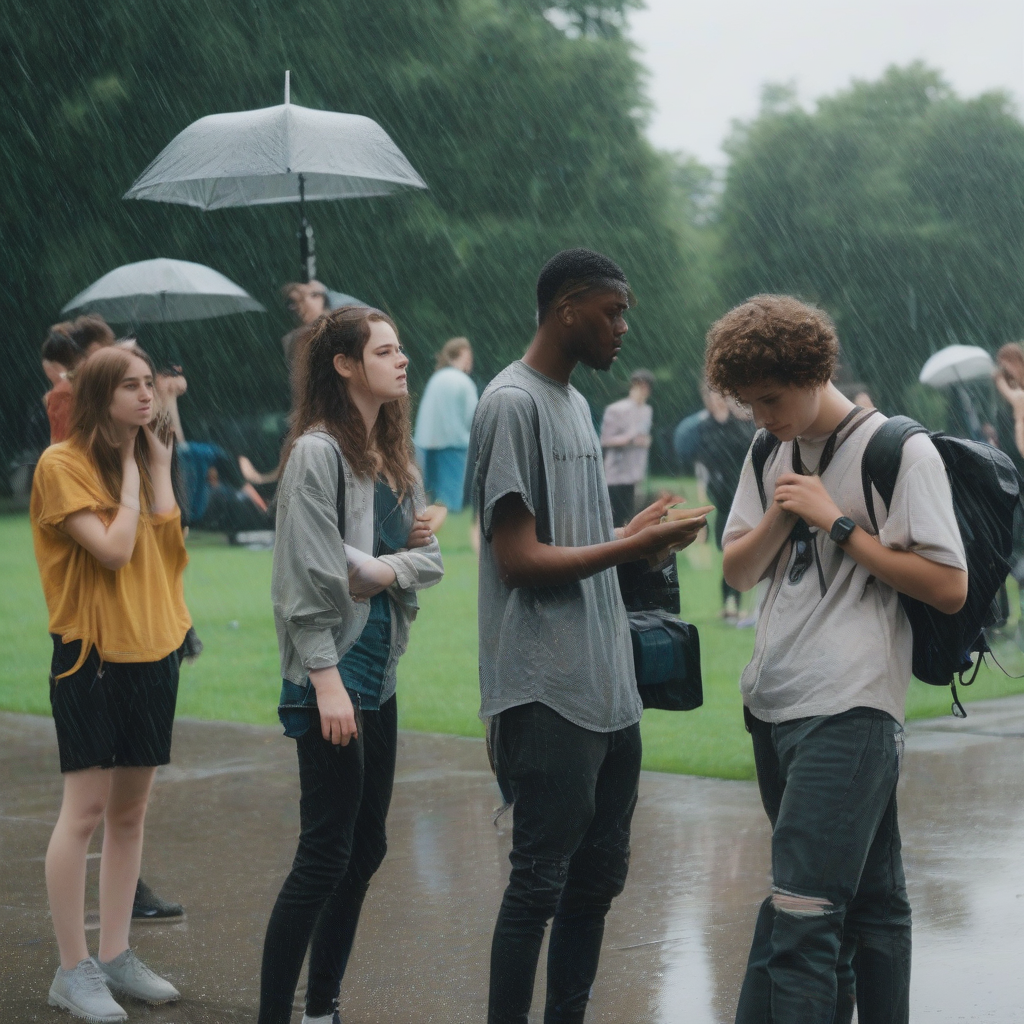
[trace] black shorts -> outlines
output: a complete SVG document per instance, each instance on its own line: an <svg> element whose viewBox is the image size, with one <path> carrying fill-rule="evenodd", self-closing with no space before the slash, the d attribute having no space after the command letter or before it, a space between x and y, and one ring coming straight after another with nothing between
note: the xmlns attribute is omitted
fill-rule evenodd
<svg viewBox="0 0 1024 1024"><path fill-rule="evenodd" d="M58 636L53 636L54 650L50 678L50 700L56 726L61 773L96 767L157 766L169 763L179 674L179 661L177 650L159 661L140 663L103 663L102 671L98 652L93 648L82 667L72 675L56 680L57 676L73 667L81 650L81 641L63 644Z"/></svg>

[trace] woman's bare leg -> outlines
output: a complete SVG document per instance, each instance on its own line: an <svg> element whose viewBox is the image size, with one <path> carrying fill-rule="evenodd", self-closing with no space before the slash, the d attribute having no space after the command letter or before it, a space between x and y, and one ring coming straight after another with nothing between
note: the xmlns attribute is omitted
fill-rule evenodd
<svg viewBox="0 0 1024 1024"><path fill-rule="evenodd" d="M146 809L156 767L120 767L111 770L111 781L104 822L104 835L100 868L100 936L99 959L108 963L128 948L132 906L140 870Z"/></svg>
<svg viewBox="0 0 1024 1024"><path fill-rule="evenodd" d="M111 781L110 769L90 768L64 774L64 790L60 813L47 850L45 865L46 882L51 916L60 954L62 968L69 971L88 956L84 926L84 908L87 852L91 838L104 813Z"/></svg>

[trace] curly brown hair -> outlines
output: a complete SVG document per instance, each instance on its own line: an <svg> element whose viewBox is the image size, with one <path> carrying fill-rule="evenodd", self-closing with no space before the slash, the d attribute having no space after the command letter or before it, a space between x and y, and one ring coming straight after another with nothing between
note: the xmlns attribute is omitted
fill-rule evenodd
<svg viewBox="0 0 1024 1024"><path fill-rule="evenodd" d="M827 312L787 295L758 294L732 309L712 325L706 338L705 371L711 389L736 397L738 389L750 387L769 380L801 388L821 387L831 380L837 364L839 345L835 327Z"/></svg>
<svg viewBox="0 0 1024 1024"><path fill-rule="evenodd" d="M387 323L398 333L394 320L381 311L365 306L344 306L323 315L313 322L298 348L293 374L293 403L292 422L280 465L282 470L297 439L309 430L323 429L334 437L353 472L360 476L373 478L382 470L400 496L411 493L415 482L409 396L386 403L381 407L369 438L362 416L351 401L346 386L334 367L334 356L341 354L361 364L373 321Z"/></svg>

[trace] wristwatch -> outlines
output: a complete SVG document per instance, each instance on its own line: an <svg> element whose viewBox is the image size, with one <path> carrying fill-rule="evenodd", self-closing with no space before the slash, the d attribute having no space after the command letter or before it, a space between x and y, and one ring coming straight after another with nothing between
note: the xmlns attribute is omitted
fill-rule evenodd
<svg viewBox="0 0 1024 1024"><path fill-rule="evenodd" d="M830 539L836 544L840 546L846 543L856 526L855 521L850 518L845 516L840 516L832 525L829 532Z"/></svg>

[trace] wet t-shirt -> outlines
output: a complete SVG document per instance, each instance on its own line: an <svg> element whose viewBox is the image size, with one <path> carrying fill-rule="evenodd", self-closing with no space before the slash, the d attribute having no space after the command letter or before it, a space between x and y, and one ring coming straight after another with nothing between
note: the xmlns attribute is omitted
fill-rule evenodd
<svg viewBox="0 0 1024 1024"><path fill-rule="evenodd" d="M477 408L470 443L474 500L480 513L482 538L479 574L479 615L481 718L530 702L541 702L571 722L596 732L614 731L638 722L642 711L634 674L629 627L614 568L565 586L507 588L500 578L491 548L493 507L505 495L517 493L538 521L538 538L558 546L583 546L615 540L600 447L585 399L574 387L561 385L518 360L499 374L487 388Z"/></svg>
<svg viewBox="0 0 1024 1024"><path fill-rule="evenodd" d="M140 514L130 561L118 570L107 569L63 528L68 517L80 511L94 512L108 527L118 512L118 503L108 494L86 450L70 440L46 448L40 458L34 475L30 511L34 547L49 615L49 633L58 635L65 644L82 640L80 660L68 674L78 669L94 646L104 661L119 663L141 663L161 660L180 646L192 621L183 598L183 571L188 562L178 508L164 513L152 513L144 508Z"/></svg>
<svg viewBox="0 0 1024 1024"><path fill-rule="evenodd" d="M801 572L796 545L786 542L767 572L768 583L760 602L753 658L742 674L740 685L745 705L761 721L780 722L805 717L837 714L855 707L876 707L902 723L912 661L912 630L895 589L881 582L830 539L827 532L812 529L807 568ZM873 495L881 542L891 549L911 551L937 563L966 570L965 556L944 464L929 437L920 433L907 439L889 511L876 490ZM834 457L820 478L841 512L871 533L860 472L864 448L886 418L876 413L851 432L849 427L840 432ZM748 454L723 537L725 547L754 528L764 516L754 473ZM764 468L764 489L770 502L779 476L794 471L792 442L779 444ZM812 442L801 440L799 445L804 471L816 471L826 438Z"/></svg>

